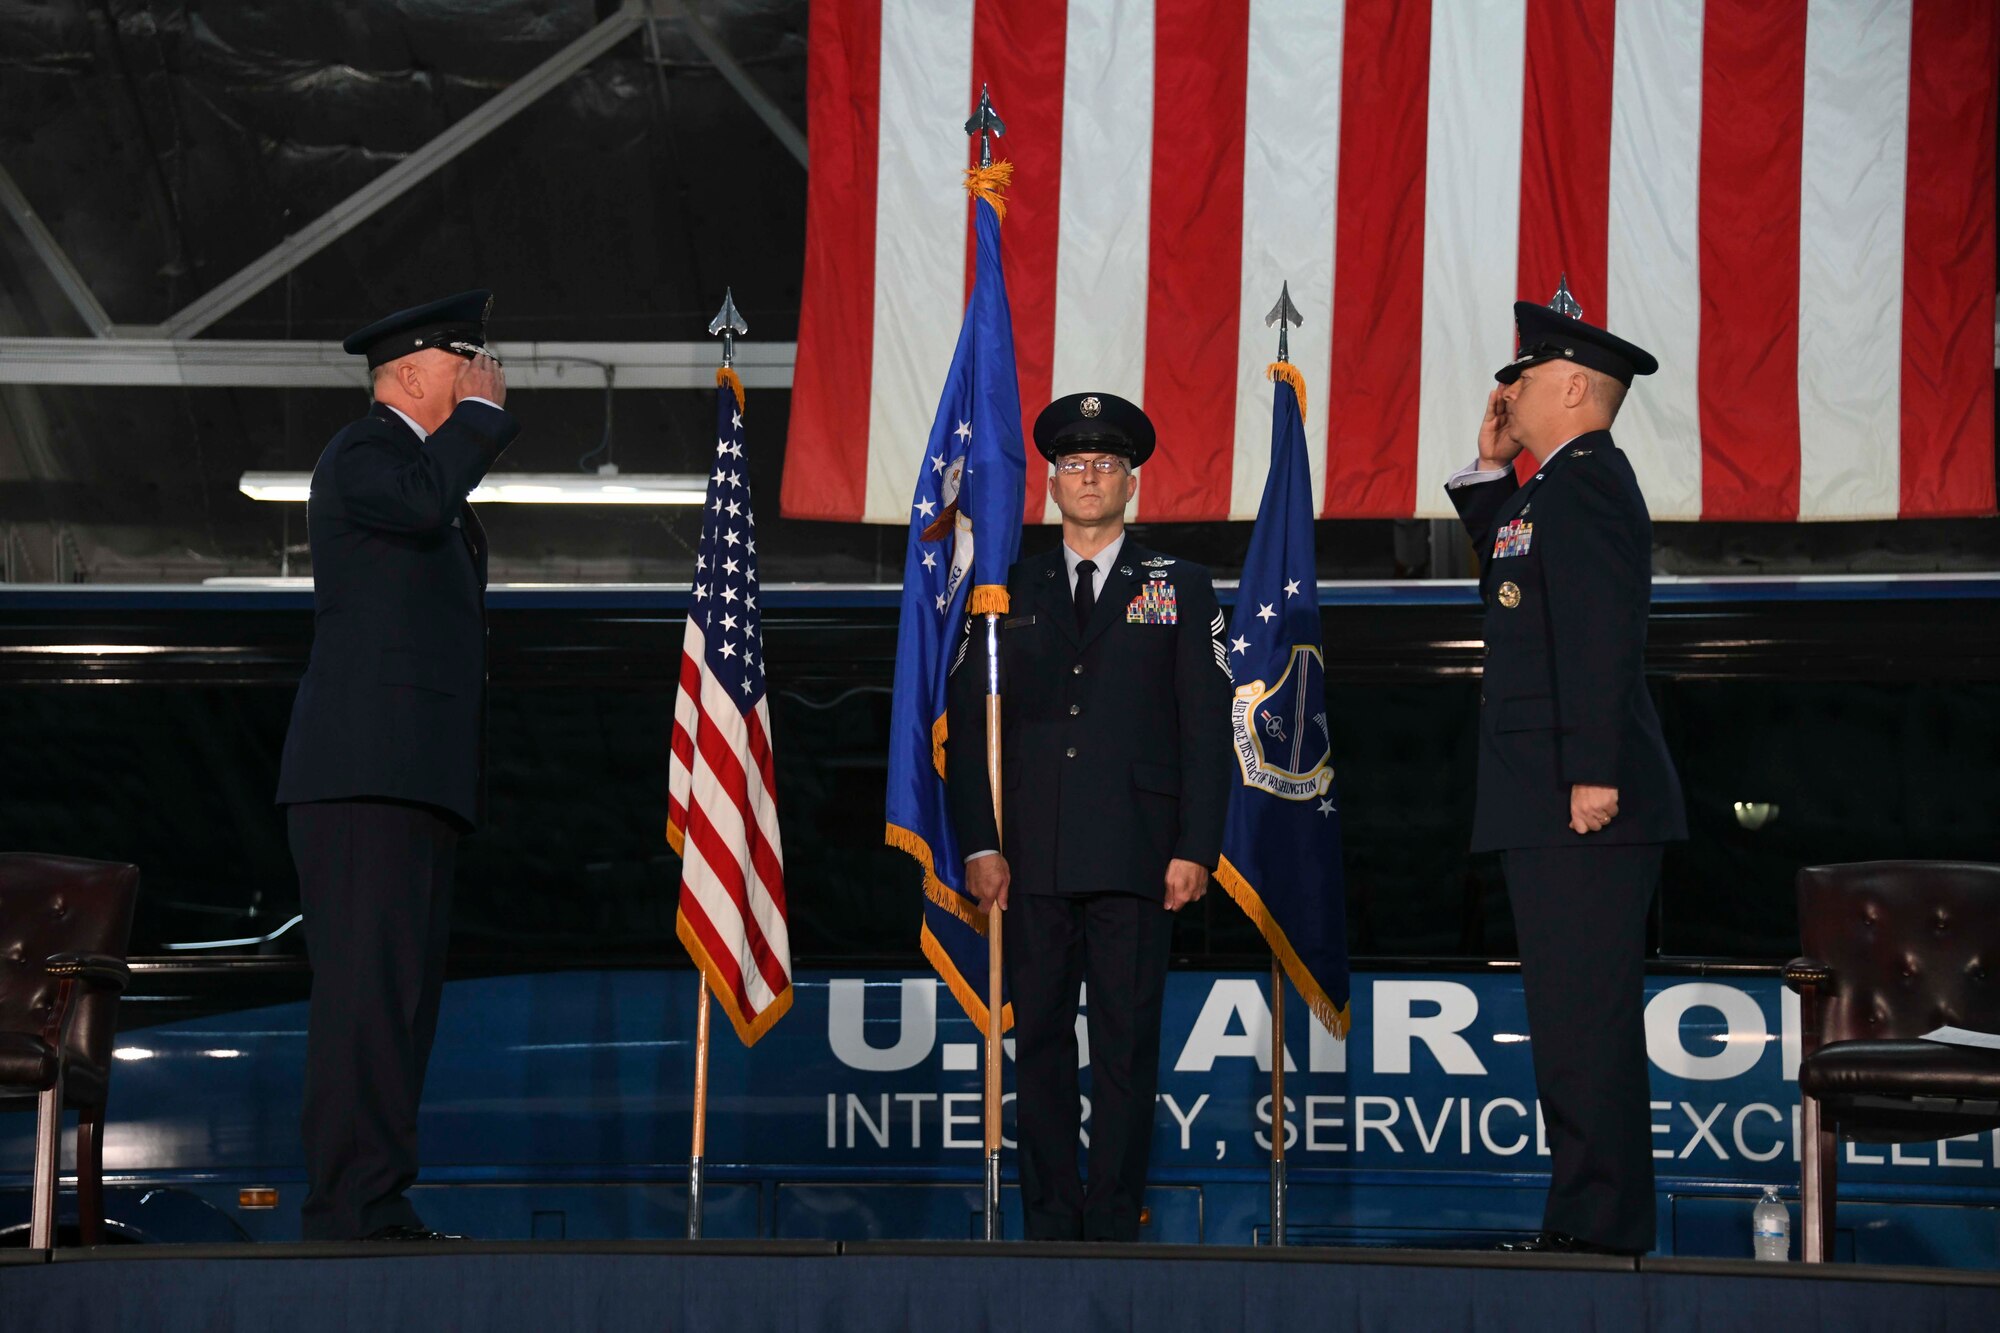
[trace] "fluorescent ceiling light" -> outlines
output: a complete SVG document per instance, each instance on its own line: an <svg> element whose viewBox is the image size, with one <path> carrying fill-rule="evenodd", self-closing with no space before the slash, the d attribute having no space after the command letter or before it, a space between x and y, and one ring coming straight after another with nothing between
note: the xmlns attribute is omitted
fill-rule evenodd
<svg viewBox="0 0 2000 1333"><path fill-rule="evenodd" d="M576 505L700 505L705 501L707 478L699 474L603 474L567 473L545 474L490 474L467 498L475 503L567 504ZM310 491L310 472L245 472L239 480L239 490L253 500L296 503L307 501Z"/></svg>

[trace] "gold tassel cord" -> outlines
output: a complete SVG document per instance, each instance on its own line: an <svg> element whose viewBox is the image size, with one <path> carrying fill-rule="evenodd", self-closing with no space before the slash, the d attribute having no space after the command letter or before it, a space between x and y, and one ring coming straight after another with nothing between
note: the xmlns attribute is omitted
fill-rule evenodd
<svg viewBox="0 0 2000 1333"><path fill-rule="evenodd" d="M1291 362L1273 362L1267 369L1267 377L1274 383L1281 379L1292 385L1298 400L1302 422L1306 415L1307 401L1306 383L1302 374Z"/></svg>
<svg viewBox="0 0 2000 1333"><path fill-rule="evenodd" d="M737 402L739 411L743 410L746 404L746 392L740 378L731 366L718 367L716 374L716 383L718 387L726 387L731 390Z"/></svg>
<svg viewBox="0 0 2000 1333"><path fill-rule="evenodd" d="M1000 159L989 166L968 168L965 173L965 187L969 195L990 203L1000 220L1004 221L1006 210L1005 191L1011 187L1013 163Z"/></svg>
<svg viewBox="0 0 2000 1333"><path fill-rule="evenodd" d="M1010 610L1010 599L1006 585L974 585L967 612L972 615L1005 614Z"/></svg>

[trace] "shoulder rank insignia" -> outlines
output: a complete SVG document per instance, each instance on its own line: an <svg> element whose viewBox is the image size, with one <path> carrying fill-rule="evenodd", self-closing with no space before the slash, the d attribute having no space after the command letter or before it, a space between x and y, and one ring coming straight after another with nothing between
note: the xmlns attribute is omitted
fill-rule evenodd
<svg viewBox="0 0 2000 1333"><path fill-rule="evenodd" d="M1158 625L1177 625L1177 596L1175 586L1166 582L1149 580L1142 589L1128 604L1125 618L1128 623Z"/></svg>

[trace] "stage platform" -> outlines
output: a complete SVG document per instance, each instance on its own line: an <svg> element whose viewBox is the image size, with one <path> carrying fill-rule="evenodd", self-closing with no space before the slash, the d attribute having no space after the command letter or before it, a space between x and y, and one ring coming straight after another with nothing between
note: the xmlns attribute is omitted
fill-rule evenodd
<svg viewBox="0 0 2000 1333"><path fill-rule="evenodd" d="M649 1242L601 1243L466 1242L434 1245L130 1246L0 1254L0 1327L27 1331L256 1329L292 1333L326 1330L787 1330L941 1329L1064 1333L1068 1330L1254 1329L1721 1330L1917 1328L1985 1333L2000 1323L2000 1274L1954 1270L1509 1255L1472 1251L934 1243Z"/></svg>

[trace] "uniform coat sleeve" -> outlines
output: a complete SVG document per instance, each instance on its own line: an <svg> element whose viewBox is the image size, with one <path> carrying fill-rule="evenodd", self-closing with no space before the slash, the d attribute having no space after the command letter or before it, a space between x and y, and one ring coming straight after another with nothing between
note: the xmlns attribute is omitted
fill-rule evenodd
<svg viewBox="0 0 2000 1333"><path fill-rule="evenodd" d="M1232 772L1229 714L1231 686L1216 649L1226 631L1209 573L1204 570L1196 577L1179 578L1182 598L1176 658L1176 686L1182 778L1178 836L1173 857L1194 862L1212 870L1219 864Z"/></svg>
<svg viewBox="0 0 2000 1333"><path fill-rule="evenodd" d="M1496 520L1519 489L1518 477L1510 466L1500 479L1447 488L1447 495L1454 505L1478 553L1483 578L1491 558Z"/></svg>
<svg viewBox="0 0 2000 1333"><path fill-rule="evenodd" d="M448 527L468 493L475 487L519 429L515 419L503 409L468 400L459 404L445 422L427 437L414 457L388 428L356 434L345 443L334 460L333 481L346 517L362 526L390 532L425 533Z"/></svg>
<svg viewBox="0 0 2000 1333"><path fill-rule="evenodd" d="M953 648L954 666L948 680L948 729L945 749L948 798L961 855L1003 848L993 814L992 795L985 762L985 686L986 652L983 618L968 616L966 630Z"/></svg>
<svg viewBox="0 0 2000 1333"><path fill-rule="evenodd" d="M1641 681L1650 586L1650 525L1642 508L1637 512L1610 469L1577 461L1567 466L1564 487L1540 497L1536 541L1542 545L1555 687L1560 779L1563 783L1617 787L1621 770L1621 746L1633 682Z"/></svg>

